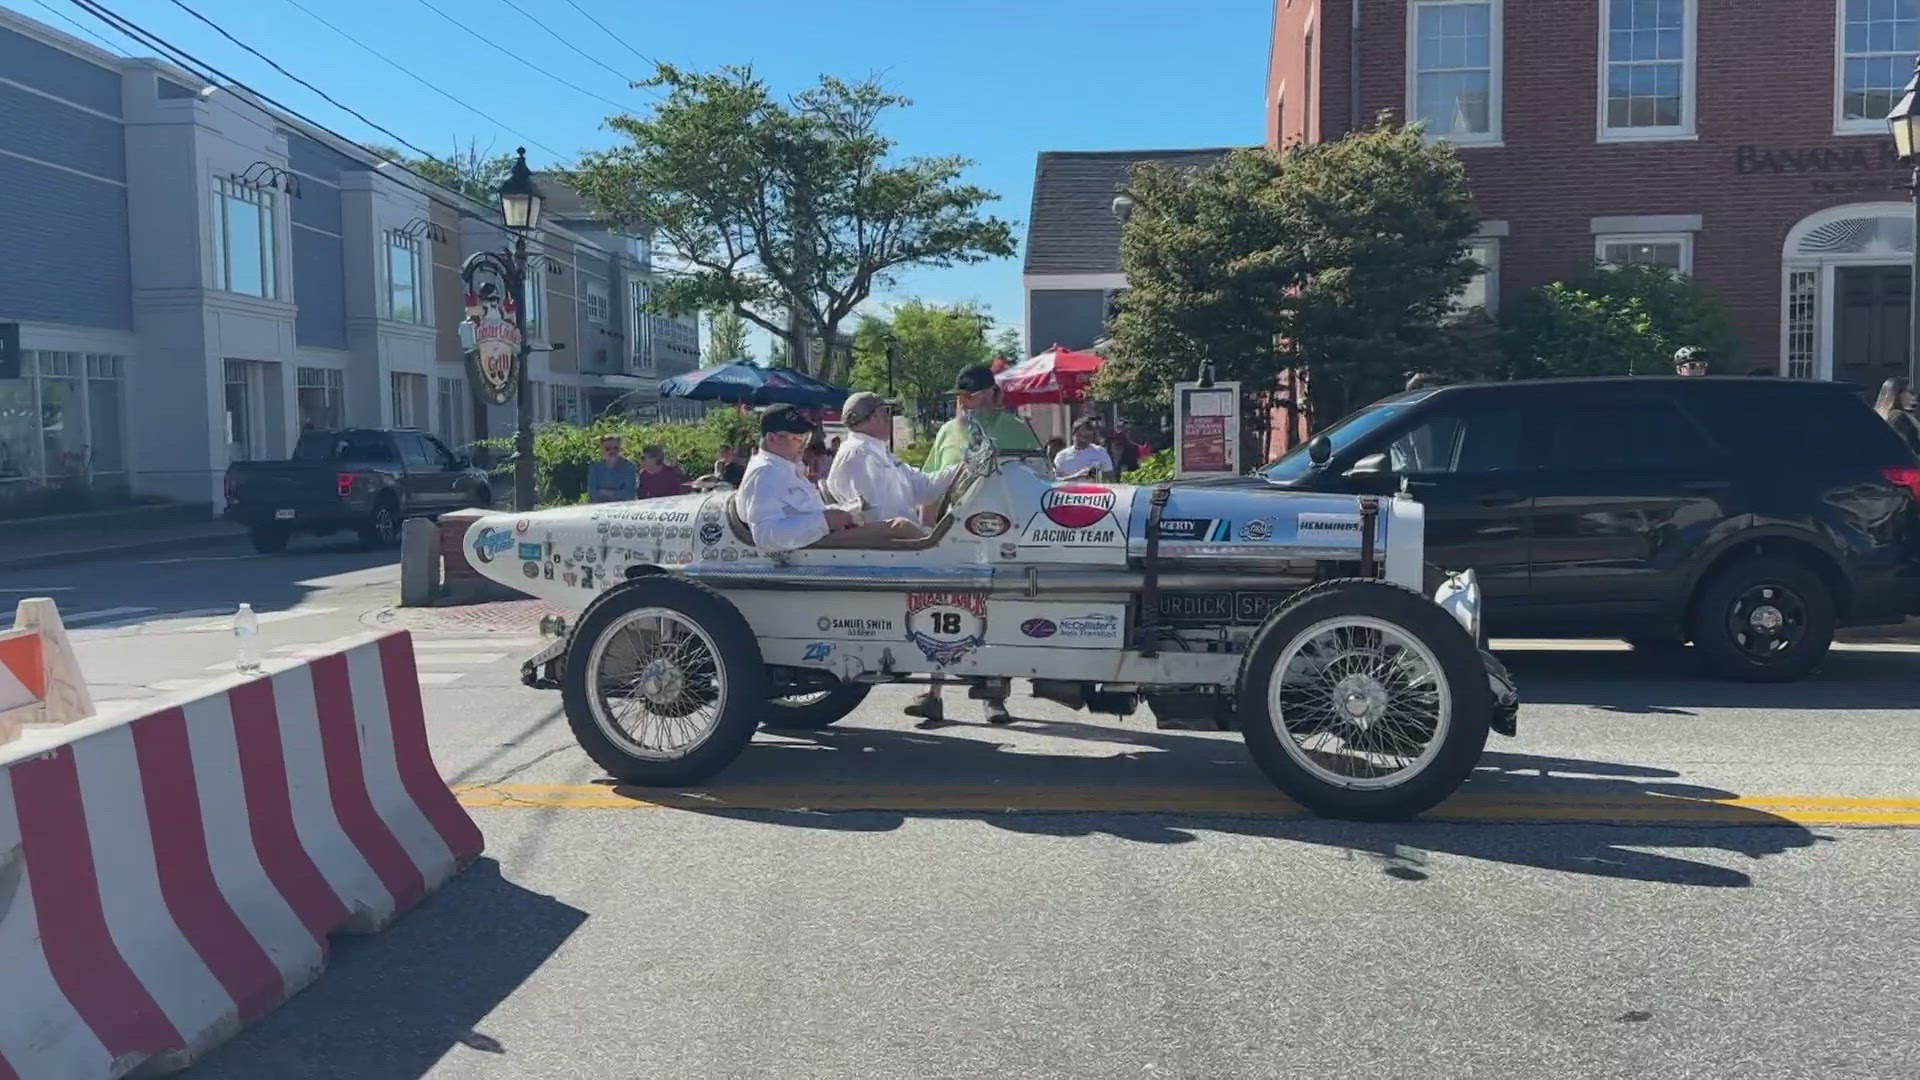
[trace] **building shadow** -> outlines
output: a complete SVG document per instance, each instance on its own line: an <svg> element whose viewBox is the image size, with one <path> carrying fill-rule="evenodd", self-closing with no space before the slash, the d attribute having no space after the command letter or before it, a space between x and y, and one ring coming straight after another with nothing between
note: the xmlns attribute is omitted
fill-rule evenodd
<svg viewBox="0 0 1920 1080"><path fill-rule="evenodd" d="M408 1080L427 1075L456 1044L512 1060L517 1048L484 1032L483 1019L539 969L587 919L585 912L505 880L495 859L482 858L384 931L370 936L336 936L328 968L312 986L180 1075L196 1080L295 1080L348 1077L358 1080Z"/></svg>

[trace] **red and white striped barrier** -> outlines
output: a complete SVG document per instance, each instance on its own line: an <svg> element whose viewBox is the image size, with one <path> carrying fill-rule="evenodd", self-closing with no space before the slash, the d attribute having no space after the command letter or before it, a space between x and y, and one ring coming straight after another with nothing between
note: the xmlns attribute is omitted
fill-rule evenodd
<svg viewBox="0 0 1920 1080"><path fill-rule="evenodd" d="M60 730L61 744L48 749L28 739L0 750L0 1080L104 1078L179 1068L311 982L325 965L328 933L377 931L479 855L483 839L436 771L428 747L410 637L398 632L130 720L81 722Z"/></svg>

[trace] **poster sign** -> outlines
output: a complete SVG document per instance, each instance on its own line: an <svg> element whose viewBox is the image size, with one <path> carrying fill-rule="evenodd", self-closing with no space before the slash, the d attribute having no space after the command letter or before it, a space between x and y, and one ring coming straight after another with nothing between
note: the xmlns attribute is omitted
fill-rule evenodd
<svg viewBox="0 0 1920 1080"><path fill-rule="evenodd" d="M1240 384L1236 382L1217 382L1206 388L1197 383L1179 383L1174 386L1175 412L1175 468L1178 478L1239 475L1240 471Z"/></svg>
<svg viewBox="0 0 1920 1080"><path fill-rule="evenodd" d="M461 332L470 378L476 397L485 404L506 405L513 401L517 389L519 365L522 361L522 335L512 297L503 295L493 282L467 292L465 300L466 321L462 324Z"/></svg>

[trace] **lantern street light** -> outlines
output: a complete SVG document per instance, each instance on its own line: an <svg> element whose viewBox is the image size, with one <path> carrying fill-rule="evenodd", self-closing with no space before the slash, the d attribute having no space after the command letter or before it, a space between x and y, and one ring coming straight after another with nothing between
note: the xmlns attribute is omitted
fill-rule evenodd
<svg viewBox="0 0 1920 1080"><path fill-rule="evenodd" d="M1909 187L1915 202L1915 240L1913 247L1912 291L1910 295L1910 318L1909 379L1920 373L1920 154L1915 153L1920 147L1920 61L1916 61L1915 74L1907 84L1900 99L1886 117L1899 159L1913 169Z"/></svg>

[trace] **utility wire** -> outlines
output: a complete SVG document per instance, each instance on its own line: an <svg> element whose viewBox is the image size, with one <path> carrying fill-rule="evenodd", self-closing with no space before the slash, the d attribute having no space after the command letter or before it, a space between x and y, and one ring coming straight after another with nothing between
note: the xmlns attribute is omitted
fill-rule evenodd
<svg viewBox="0 0 1920 1080"><path fill-rule="evenodd" d="M631 76L612 67L579 47L549 27L545 23L514 0L501 0L508 6L552 38L581 57L609 72L629 85L635 81Z"/></svg>
<svg viewBox="0 0 1920 1080"><path fill-rule="evenodd" d="M557 163L564 163L567 156L532 137L507 126L468 102L453 95L367 44L357 37L324 18L298 0L285 0L292 6L301 11L342 37L439 95L487 122L552 155Z"/></svg>
<svg viewBox="0 0 1920 1080"><path fill-rule="evenodd" d="M108 41L105 37L68 16L64 13L51 7L43 0L32 0L37 6L101 44L109 50L118 54L123 54L122 46L117 46Z"/></svg>
<svg viewBox="0 0 1920 1080"><path fill-rule="evenodd" d="M636 50L617 34L601 22L586 9L574 0L564 0L567 4L579 13L616 43L650 66L659 67L658 61Z"/></svg>
<svg viewBox="0 0 1920 1080"><path fill-rule="evenodd" d="M593 98L623 112L628 111L630 106L613 100L566 80L544 68L527 64L524 58L474 30L428 0L416 0L421 4L466 34L507 56L517 64L539 72L555 82L586 96Z"/></svg>

